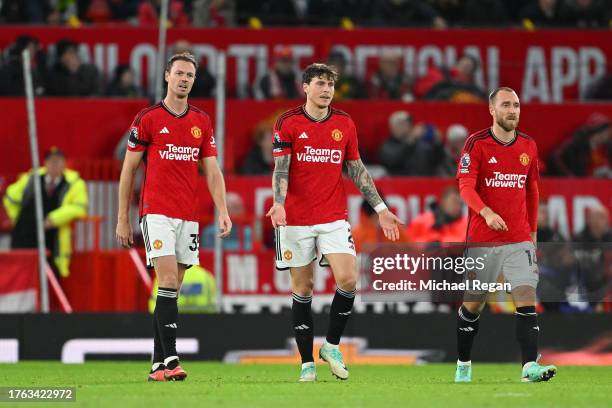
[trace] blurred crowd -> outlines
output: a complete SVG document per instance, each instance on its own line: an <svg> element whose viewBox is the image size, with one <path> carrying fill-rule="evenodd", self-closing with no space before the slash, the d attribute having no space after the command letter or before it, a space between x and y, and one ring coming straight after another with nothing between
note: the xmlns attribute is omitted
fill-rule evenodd
<svg viewBox="0 0 612 408"><path fill-rule="evenodd" d="M452 27L481 27L522 26L528 29L549 27L607 28L612 17L612 3L605 0L362 0L169 0L169 20L173 27L216 27L249 26L256 28L264 26L340 26L350 28L356 25L367 27L430 27L441 29ZM0 5L0 23L38 23L80 25L125 22L135 25L156 25L161 0L1 0Z"/></svg>
<svg viewBox="0 0 612 408"><path fill-rule="evenodd" d="M433 123L418 120L407 111L400 110L392 113L388 119L388 135L375 154L362 152L361 157L374 177L391 176L433 176L455 178L462 150L469 133L465 126L459 123L451 124L444 133ZM599 113L593 113L584 124L576 129L571 137L559 146L546 158L540 158L540 171L542 175L565 177L588 177L612 179L612 122L610 118ZM271 174L273 167L273 159L271 150L272 124L269 120L258 125L254 132L253 139L254 144L243 163L240 172L245 175Z"/></svg>

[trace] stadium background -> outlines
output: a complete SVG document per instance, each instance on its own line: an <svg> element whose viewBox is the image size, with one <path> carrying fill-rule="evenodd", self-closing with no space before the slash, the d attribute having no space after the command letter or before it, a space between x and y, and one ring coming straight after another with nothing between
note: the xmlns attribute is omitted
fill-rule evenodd
<svg viewBox="0 0 612 408"><path fill-rule="evenodd" d="M483 95L500 84L514 87L522 99L521 129L537 139L543 176L541 197L549 203L551 224L568 241L585 229L588 208L598 202L610 211L612 203L609 166L605 177L554 175L548 164L575 136L576 130L607 124L609 149L612 112L611 87L612 35L607 2L482 1L482 7L491 7L489 19L467 10L479 1L370 2L383 10L370 15L350 1L305 2L324 6L321 14L286 5L302 2L172 1L167 45L185 39L214 79L219 50L227 53L225 173L229 192L235 193L245 212L232 216L239 234L233 247L224 251L220 304L214 313L184 315L181 330L186 359L273 360L279 351L292 357L287 275L274 270L268 222L263 216L271 201L270 176L245 174L241 170L261 127L269 127L277 113L302 103L300 99L262 98L256 87L278 58L289 55L297 71L313 61L326 61L331 53L340 52L365 96L340 100L334 105L350 113L357 124L363 157L378 175L377 184L394 210L410 225L455 179L427 174L393 175L381 165L377 152L389 135L388 119L394 111L406 111L445 143L448 127L460 123L471 133L491 123ZM67 38L77 43L81 63L94 65L101 88L86 95L54 95L41 75L36 104L40 153L56 145L65 152L69 168L78 170L87 183L90 200L88 217L75 223L71 275L51 288L52 315L36 314L36 304L14 302L20 295L36 293L39 285L35 251L8 251L11 225L4 213L0 216L1 248L0 298L12 300L1 304L0 361L45 359L75 362L82 358L125 358L146 360L150 348L148 306L152 281L142 266L143 247L131 253L118 248L114 238L121 145L134 114L149 104L156 73L157 31L155 20L157 1L56 1L40 9L19 8L29 2L2 1L1 6L0 49L2 53L2 82L12 81L10 63L18 38L25 36L36 39L45 58L35 67L42 72L54 66L57 41ZM422 302L377 302L369 304L358 301L346 334L354 346L347 360L383 362L452 361L454 357L454 306ZM543 331L541 343L549 361L560 364L612 364L612 357L604 345L612 340L609 297L592 305L578 302L560 311L545 311L541 316ZM0 152L0 193L31 166L23 88L1 96L2 148ZM511 334L512 318L508 305L492 303L478 342L491 346L475 350L475 360L515 361L519 352ZM465 53L474 56L479 62L467 92L463 83L440 96L422 92L423 79L438 78L436 68L449 71ZM408 89L396 99L372 93L369 83L383 57L398 56ZM329 272L319 267L315 299L317 335L323 335L326 308L335 289ZM133 71L133 97L106 96L117 67L126 63ZM203 182L198 196L203 230L212 220L212 206ZM362 220L358 191L348 184L350 221L357 226ZM213 96L189 99L216 119L216 108ZM201 249L202 267L214 274L213 248ZM558 3L557 15L539 20L541 3ZM196 19L196 5L208 7L208 19ZM592 12L580 14L572 5L589 2ZM123 341L114 347L113 338Z"/></svg>

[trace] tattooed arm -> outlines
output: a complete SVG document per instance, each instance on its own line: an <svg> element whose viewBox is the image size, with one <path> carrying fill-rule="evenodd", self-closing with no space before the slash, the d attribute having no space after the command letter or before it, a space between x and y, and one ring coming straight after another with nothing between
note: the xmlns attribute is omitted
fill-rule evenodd
<svg viewBox="0 0 612 408"><path fill-rule="evenodd" d="M346 160L349 175L356 186L361 192L364 198L379 215L379 222L383 231L385 236L392 241L399 239L399 231L398 224L403 224L403 222L388 210L377 190L371 177L361 160Z"/></svg>
<svg viewBox="0 0 612 408"><path fill-rule="evenodd" d="M356 160L347 160L346 162L349 176L357 187L361 192L364 198L370 205L374 209L384 202L378 193L373 181L367 170L361 160L360 158Z"/></svg>
<svg viewBox="0 0 612 408"><path fill-rule="evenodd" d="M286 215L284 205L288 190L289 170L291 159L291 155L282 155L274 158L275 162L275 166L272 179L272 186L274 199L274 203L272 207L266 215L270 217L273 225L275 227L286 225Z"/></svg>

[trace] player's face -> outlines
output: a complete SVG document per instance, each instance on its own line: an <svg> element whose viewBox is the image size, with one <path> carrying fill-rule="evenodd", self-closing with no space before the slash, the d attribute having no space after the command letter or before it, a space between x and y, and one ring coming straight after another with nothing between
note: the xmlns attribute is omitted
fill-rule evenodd
<svg viewBox="0 0 612 408"><path fill-rule="evenodd" d="M191 62L179 60L173 63L170 72L165 71L165 79L168 84L168 92L173 94L180 98L186 98L191 90L195 79L195 67Z"/></svg>
<svg viewBox="0 0 612 408"><path fill-rule="evenodd" d="M508 132L512 131L517 128L519 122L520 112L520 104L518 96L514 92L500 91L496 96L494 104L489 106L491 115L492 115L496 123L503 129Z"/></svg>
<svg viewBox="0 0 612 408"><path fill-rule="evenodd" d="M322 108L328 107L333 98L335 90L334 86L335 84L333 80L320 76L312 79L309 84L303 84L303 90L307 96L307 100L315 104L317 107Z"/></svg>

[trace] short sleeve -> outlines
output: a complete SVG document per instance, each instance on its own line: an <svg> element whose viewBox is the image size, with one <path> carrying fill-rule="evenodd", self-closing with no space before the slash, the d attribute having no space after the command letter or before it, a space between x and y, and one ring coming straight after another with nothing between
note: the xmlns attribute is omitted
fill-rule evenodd
<svg viewBox="0 0 612 408"><path fill-rule="evenodd" d="M217 152L216 143L212 126L208 118L206 125L204 128L205 130L200 153L199 158L212 157L217 157Z"/></svg>
<svg viewBox="0 0 612 408"><path fill-rule="evenodd" d="M147 131L142 113L139 113L135 118L131 126L129 131L128 142L128 147L127 145L129 151L140 152L145 151L148 146L151 142L151 134Z"/></svg>
<svg viewBox="0 0 612 408"><path fill-rule="evenodd" d="M350 119L349 131L346 148L345 160L359 160L360 158L358 146L358 141L355 123Z"/></svg>
<svg viewBox="0 0 612 408"><path fill-rule="evenodd" d="M481 158L481 152L480 145L468 137L459 160L456 176L457 180L470 178L473 179L477 179Z"/></svg>
<svg viewBox="0 0 612 408"><path fill-rule="evenodd" d="M292 141L291 134L289 130L287 125L283 126L280 120L278 120L273 129L273 141L272 139L273 156L276 157L291 154L292 150Z"/></svg>

